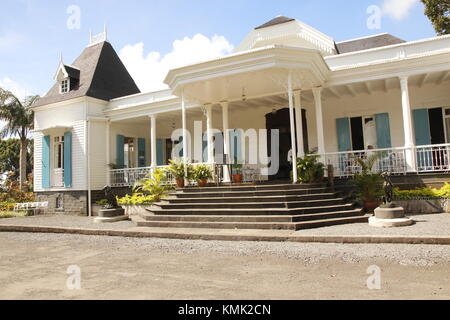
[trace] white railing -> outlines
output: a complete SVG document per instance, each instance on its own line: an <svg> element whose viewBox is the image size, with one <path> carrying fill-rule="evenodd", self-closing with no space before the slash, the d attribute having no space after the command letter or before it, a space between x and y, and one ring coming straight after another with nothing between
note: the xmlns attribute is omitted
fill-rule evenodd
<svg viewBox="0 0 450 320"><path fill-rule="evenodd" d="M396 174L406 174L407 170L406 155L406 148L393 148L389 149L381 149L361 151L355 151L331 153L320 155L320 161L327 165L332 165L334 168L334 175L337 177L350 177L356 174L361 173L362 169L357 160L358 159L367 159L374 154L379 154L379 158L376 162L373 168L372 172L383 172L387 171Z"/></svg>
<svg viewBox="0 0 450 320"><path fill-rule="evenodd" d="M450 144L442 144L438 145L418 146L416 148L416 154L417 168L418 172L435 172L450 171Z"/></svg>
<svg viewBox="0 0 450 320"><path fill-rule="evenodd" d="M53 172L53 187L64 187L64 169L54 169Z"/></svg>

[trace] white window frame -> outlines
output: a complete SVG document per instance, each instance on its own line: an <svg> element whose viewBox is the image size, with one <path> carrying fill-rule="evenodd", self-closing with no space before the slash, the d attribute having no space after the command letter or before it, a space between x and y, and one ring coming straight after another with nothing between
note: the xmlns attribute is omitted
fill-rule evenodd
<svg viewBox="0 0 450 320"><path fill-rule="evenodd" d="M66 78L61 81L60 88L60 92L61 94L68 93L70 90L70 78Z"/></svg>
<svg viewBox="0 0 450 320"><path fill-rule="evenodd" d="M53 139L53 169L64 169L64 136L54 136ZM59 148L61 148L61 154L60 154L59 153ZM57 157L60 155L60 157L61 158Z"/></svg>
<svg viewBox="0 0 450 320"><path fill-rule="evenodd" d="M448 109L450 112L450 107L442 107L443 112L444 126L444 132L445 140L447 144L450 143L449 139L448 138L450 135L450 128L447 124L447 119L450 119L450 113L448 116L446 112Z"/></svg>

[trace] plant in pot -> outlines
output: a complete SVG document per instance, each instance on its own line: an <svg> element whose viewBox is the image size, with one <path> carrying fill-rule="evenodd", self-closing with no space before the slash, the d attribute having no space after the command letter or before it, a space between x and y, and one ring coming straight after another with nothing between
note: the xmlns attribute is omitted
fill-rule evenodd
<svg viewBox="0 0 450 320"><path fill-rule="evenodd" d="M325 173L324 169L325 165L318 161L321 156L313 155L305 155L304 158L298 158L297 161L298 178L298 182L303 183L319 183L323 181Z"/></svg>
<svg viewBox="0 0 450 320"><path fill-rule="evenodd" d="M213 175L212 170L209 165L202 164L200 165L196 165L193 169L193 177L197 182L199 187L206 187L209 179L212 179Z"/></svg>
<svg viewBox="0 0 450 320"><path fill-rule="evenodd" d="M241 183L243 179L243 165L238 163L236 159L232 166L232 179L234 183Z"/></svg>
<svg viewBox="0 0 450 320"><path fill-rule="evenodd" d="M169 165L167 168L167 172L173 176L176 182L177 189L178 188L184 188L185 184L185 179L190 180L191 175L192 173L192 169L191 165L188 164L186 169L184 162L177 160L171 160L169 161Z"/></svg>
<svg viewBox="0 0 450 320"><path fill-rule="evenodd" d="M384 179L380 173L373 172L373 168L375 164L381 155L378 152L365 159L361 158L355 158L358 164L362 168L361 173L356 174L353 179L353 184L357 187L356 193L359 200L363 202L364 207L367 211L372 212L380 205L380 201L383 194L383 185Z"/></svg>

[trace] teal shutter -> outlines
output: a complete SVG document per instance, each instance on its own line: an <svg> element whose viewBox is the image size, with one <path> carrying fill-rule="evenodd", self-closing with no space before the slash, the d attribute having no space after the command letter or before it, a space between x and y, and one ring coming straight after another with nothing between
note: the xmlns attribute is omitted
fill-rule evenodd
<svg viewBox="0 0 450 320"><path fill-rule="evenodd" d="M232 151L231 159L230 159L233 163L237 160L238 164L243 162L242 149L242 135L241 130L233 130L235 131L230 131L230 138L231 144L233 148L231 151Z"/></svg>
<svg viewBox="0 0 450 320"><path fill-rule="evenodd" d="M165 141L162 139L157 139L157 164L158 166L162 166L165 164L164 157L164 151Z"/></svg>
<svg viewBox="0 0 450 320"><path fill-rule="evenodd" d="M117 151L116 152L117 157L116 162L117 168L121 169L125 168L125 162L124 157L125 159L124 147L125 141L125 137L121 135L117 135L116 140Z"/></svg>
<svg viewBox="0 0 450 320"><path fill-rule="evenodd" d="M337 135L339 152L344 152L351 151L352 149L351 140L350 125L349 118L339 118L341 119L336 119Z"/></svg>
<svg viewBox="0 0 450 320"><path fill-rule="evenodd" d="M428 109L420 109L418 110L413 110L414 125L415 131L415 140L417 146L431 145L431 138L430 127L429 114ZM417 153L417 163L420 168L429 167L432 165L433 159L433 153L430 148L430 151L426 152L423 150Z"/></svg>
<svg viewBox="0 0 450 320"><path fill-rule="evenodd" d="M375 115L376 122L377 142L377 147L380 149L384 149L391 148L392 146L391 140L390 125L389 114L387 113L382 113L384 114L379 114Z"/></svg>
<svg viewBox="0 0 450 320"><path fill-rule="evenodd" d="M41 171L42 177L42 188L47 189L51 188L50 187L50 136L44 136L42 139L42 173Z"/></svg>
<svg viewBox="0 0 450 320"><path fill-rule="evenodd" d="M208 140L207 133L204 133L202 139L202 162L205 163L208 161Z"/></svg>
<svg viewBox="0 0 450 320"><path fill-rule="evenodd" d="M432 144L431 143L431 138L430 129L429 116L428 109L422 109L418 110L414 110L413 113L415 133L416 146L428 145Z"/></svg>
<svg viewBox="0 0 450 320"><path fill-rule="evenodd" d="M72 132L68 132L64 133L64 188L68 188L72 187Z"/></svg>
<svg viewBox="0 0 450 320"><path fill-rule="evenodd" d="M146 140L143 138L139 138L138 141L138 167L143 168L141 167L146 167Z"/></svg>

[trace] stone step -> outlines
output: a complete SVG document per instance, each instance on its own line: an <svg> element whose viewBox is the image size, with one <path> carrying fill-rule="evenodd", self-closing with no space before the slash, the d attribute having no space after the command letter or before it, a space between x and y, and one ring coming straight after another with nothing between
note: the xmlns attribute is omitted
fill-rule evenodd
<svg viewBox="0 0 450 320"><path fill-rule="evenodd" d="M185 204L189 204L202 203L206 201L210 201L216 203L231 203L235 202L239 203L250 202L261 202L265 203L270 202L287 202L306 201L311 200L332 199L338 197L339 193L335 192L335 193L321 193L313 194L285 196L262 196L240 197L213 197L205 198L207 197L191 198L181 198L171 197L161 200L162 203Z"/></svg>
<svg viewBox="0 0 450 320"><path fill-rule="evenodd" d="M165 210L174 209L193 209L191 210L200 209L253 209L251 208L260 209L289 208L296 208L313 207L337 205L342 204L345 200L342 198L332 198L332 199L300 201L292 202L259 202L225 203L221 202L217 203L204 200L206 202L198 203L180 203L163 203L165 202L155 203L153 207Z"/></svg>
<svg viewBox="0 0 450 320"><path fill-rule="evenodd" d="M194 209L190 208L184 209L161 209L155 208L147 209L147 211L156 215L245 215L296 215L317 213L326 212L331 212L351 210L354 209L354 203L349 204L341 204L337 205L313 207L295 208L278 208L268 209L264 208L242 209L224 209L226 208L218 209Z"/></svg>
<svg viewBox="0 0 450 320"><path fill-rule="evenodd" d="M320 193L325 193L329 192L329 188L315 188L311 189L305 189L283 190L266 190L248 191L212 192L180 192L180 191L169 193L169 197L184 198L203 198L232 197L249 197L272 196L287 196L304 195L308 195Z"/></svg>
<svg viewBox="0 0 450 320"><path fill-rule="evenodd" d="M244 191L251 191L286 190L301 190L308 189L323 188L327 185L323 183L316 183L314 184L243 184L237 185L215 186L211 186L202 188L196 187L188 187L176 190L180 192L193 193L223 192L231 192L235 191L239 192Z"/></svg>
<svg viewBox="0 0 450 320"><path fill-rule="evenodd" d="M193 228L200 229L198 228L213 229L251 229L274 230L297 230L315 228L342 224L362 222L368 222L368 217L359 215L357 216L352 216L326 218L319 220L296 222L227 222L222 222L184 221L135 221L139 227L173 228Z"/></svg>
<svg viewBox="0 0 450 320"><path fill-rule="evenodd" d="M362 209L355 209L353 210L325 213L308 214L295 216L287 216L289 215L281 216L224 216L202 215L197 216L191 215L156 215L144 214L140 216L144 221L155 222L237 222L247 222L245 223L261 222L288 223L306 221L326 219L362 215Z"/></svg>

